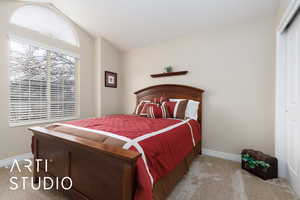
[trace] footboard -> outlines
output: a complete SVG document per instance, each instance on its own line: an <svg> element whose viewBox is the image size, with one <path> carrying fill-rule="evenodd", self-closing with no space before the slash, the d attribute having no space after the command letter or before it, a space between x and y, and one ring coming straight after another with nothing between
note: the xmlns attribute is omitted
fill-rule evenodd
<svg viewBox="0 0 300 200"><path fill-rule="evenodd" d="M99 199L122 200L133 200L135 184L135 172L136 162L139 156L137 152L107 145L70 135L53 131L39 127L30 128L34 135L33 145L34 157L34 177L36 182L40 181L40 178L47 177L57 178L62 184L64 177L70 177L72 181L72 187L68 190L60 189L65 191L73 199L79 199L94 200ZM64 181L64 186L67 188L71 183Z"/></svg>

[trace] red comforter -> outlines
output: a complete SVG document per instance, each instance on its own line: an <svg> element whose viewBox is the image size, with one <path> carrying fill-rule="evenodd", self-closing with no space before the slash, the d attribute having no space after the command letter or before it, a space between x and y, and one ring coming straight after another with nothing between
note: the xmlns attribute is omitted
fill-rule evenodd
<svg viewBox="0 0 300 200"><path fill-rule="evenodd" d="M133 140L132 145L127 145L127 147L133 150L138 151L144 155L137 162L137 179L138 184L135 196L136 200L152 200L152 184L157 182L159 179L167 174L177 166L186 156L192 150L194 145L197 144L200 139L200 126L198 122L194 120L159 119L154 119L130 115L113 115L105 117L71 121L64 123L68 124L91 129L104 131L123 136ZM142 152L136 147L138 146L142 148ZM153 181L151 183L151 175Z"/></svg>

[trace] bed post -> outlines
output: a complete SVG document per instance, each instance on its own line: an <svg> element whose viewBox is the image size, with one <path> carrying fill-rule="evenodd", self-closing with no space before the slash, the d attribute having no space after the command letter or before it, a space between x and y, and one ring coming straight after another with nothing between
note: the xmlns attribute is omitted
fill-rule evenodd
<svg viewBox="0 0 300 200"><path fill-rule="evenodd" d="M39 179L37 175L37 165L36 161L38 153L37 150L37 146L38 146L37 142L37 138L33 136L32 137L32 149L33 153L32 151L34 157L33 160L33 180L34 184L38 184L39 183Z"/></svg>
<svg viewBox="0 0 300 200"><path fill-rule="evenodd" d="M200 98L200 102L198 112L198 120L200 124L200 149L199 154L202 155L202 145L203 137L202 139L203 135L203 92L205 91L201 91Z"/></svg>

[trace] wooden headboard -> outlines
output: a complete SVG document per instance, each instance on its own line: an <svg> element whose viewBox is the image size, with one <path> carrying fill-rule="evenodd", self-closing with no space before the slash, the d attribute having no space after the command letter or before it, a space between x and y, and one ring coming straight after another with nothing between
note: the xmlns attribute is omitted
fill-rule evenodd
<svg viewBox="0 0 300 200"><path fill-rule="evenodd" d="M188 86L172 84L164 84L162 85L157 85L148 87L135 92L136 97L136 101L137 105L141 100L151 100L156 97L164 96L169 98L180 99L188 99L198 101L200 102L198 112L198 120L200 124L201 122L202 110L202 94L204 90Z"/></svg>

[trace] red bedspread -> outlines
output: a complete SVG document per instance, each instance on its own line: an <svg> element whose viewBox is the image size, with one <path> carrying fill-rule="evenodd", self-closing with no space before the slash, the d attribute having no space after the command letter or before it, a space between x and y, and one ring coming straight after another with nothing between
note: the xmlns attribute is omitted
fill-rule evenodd
<svg viewBox="0 0 300 200"><path fill-rule="evenodd" d="M152 190L151 175L153 178L153 183L156 183L159 179L167 174L179 164L192 149L196 142L196 145L200 139L200 126L198 122L194 120L159 119L154 119L130 115L113 115L105 117L71 121L64 123L76 126L86 128L108 132L123 136L133 140L132 144L136 144L135 146L127 145L130 149L138 151L141 153L141 151L137 149L137 145L142 148L145 161L141 157L137 163L137 179L138 184L135 196L136 200L152 200Z"/></svg>

